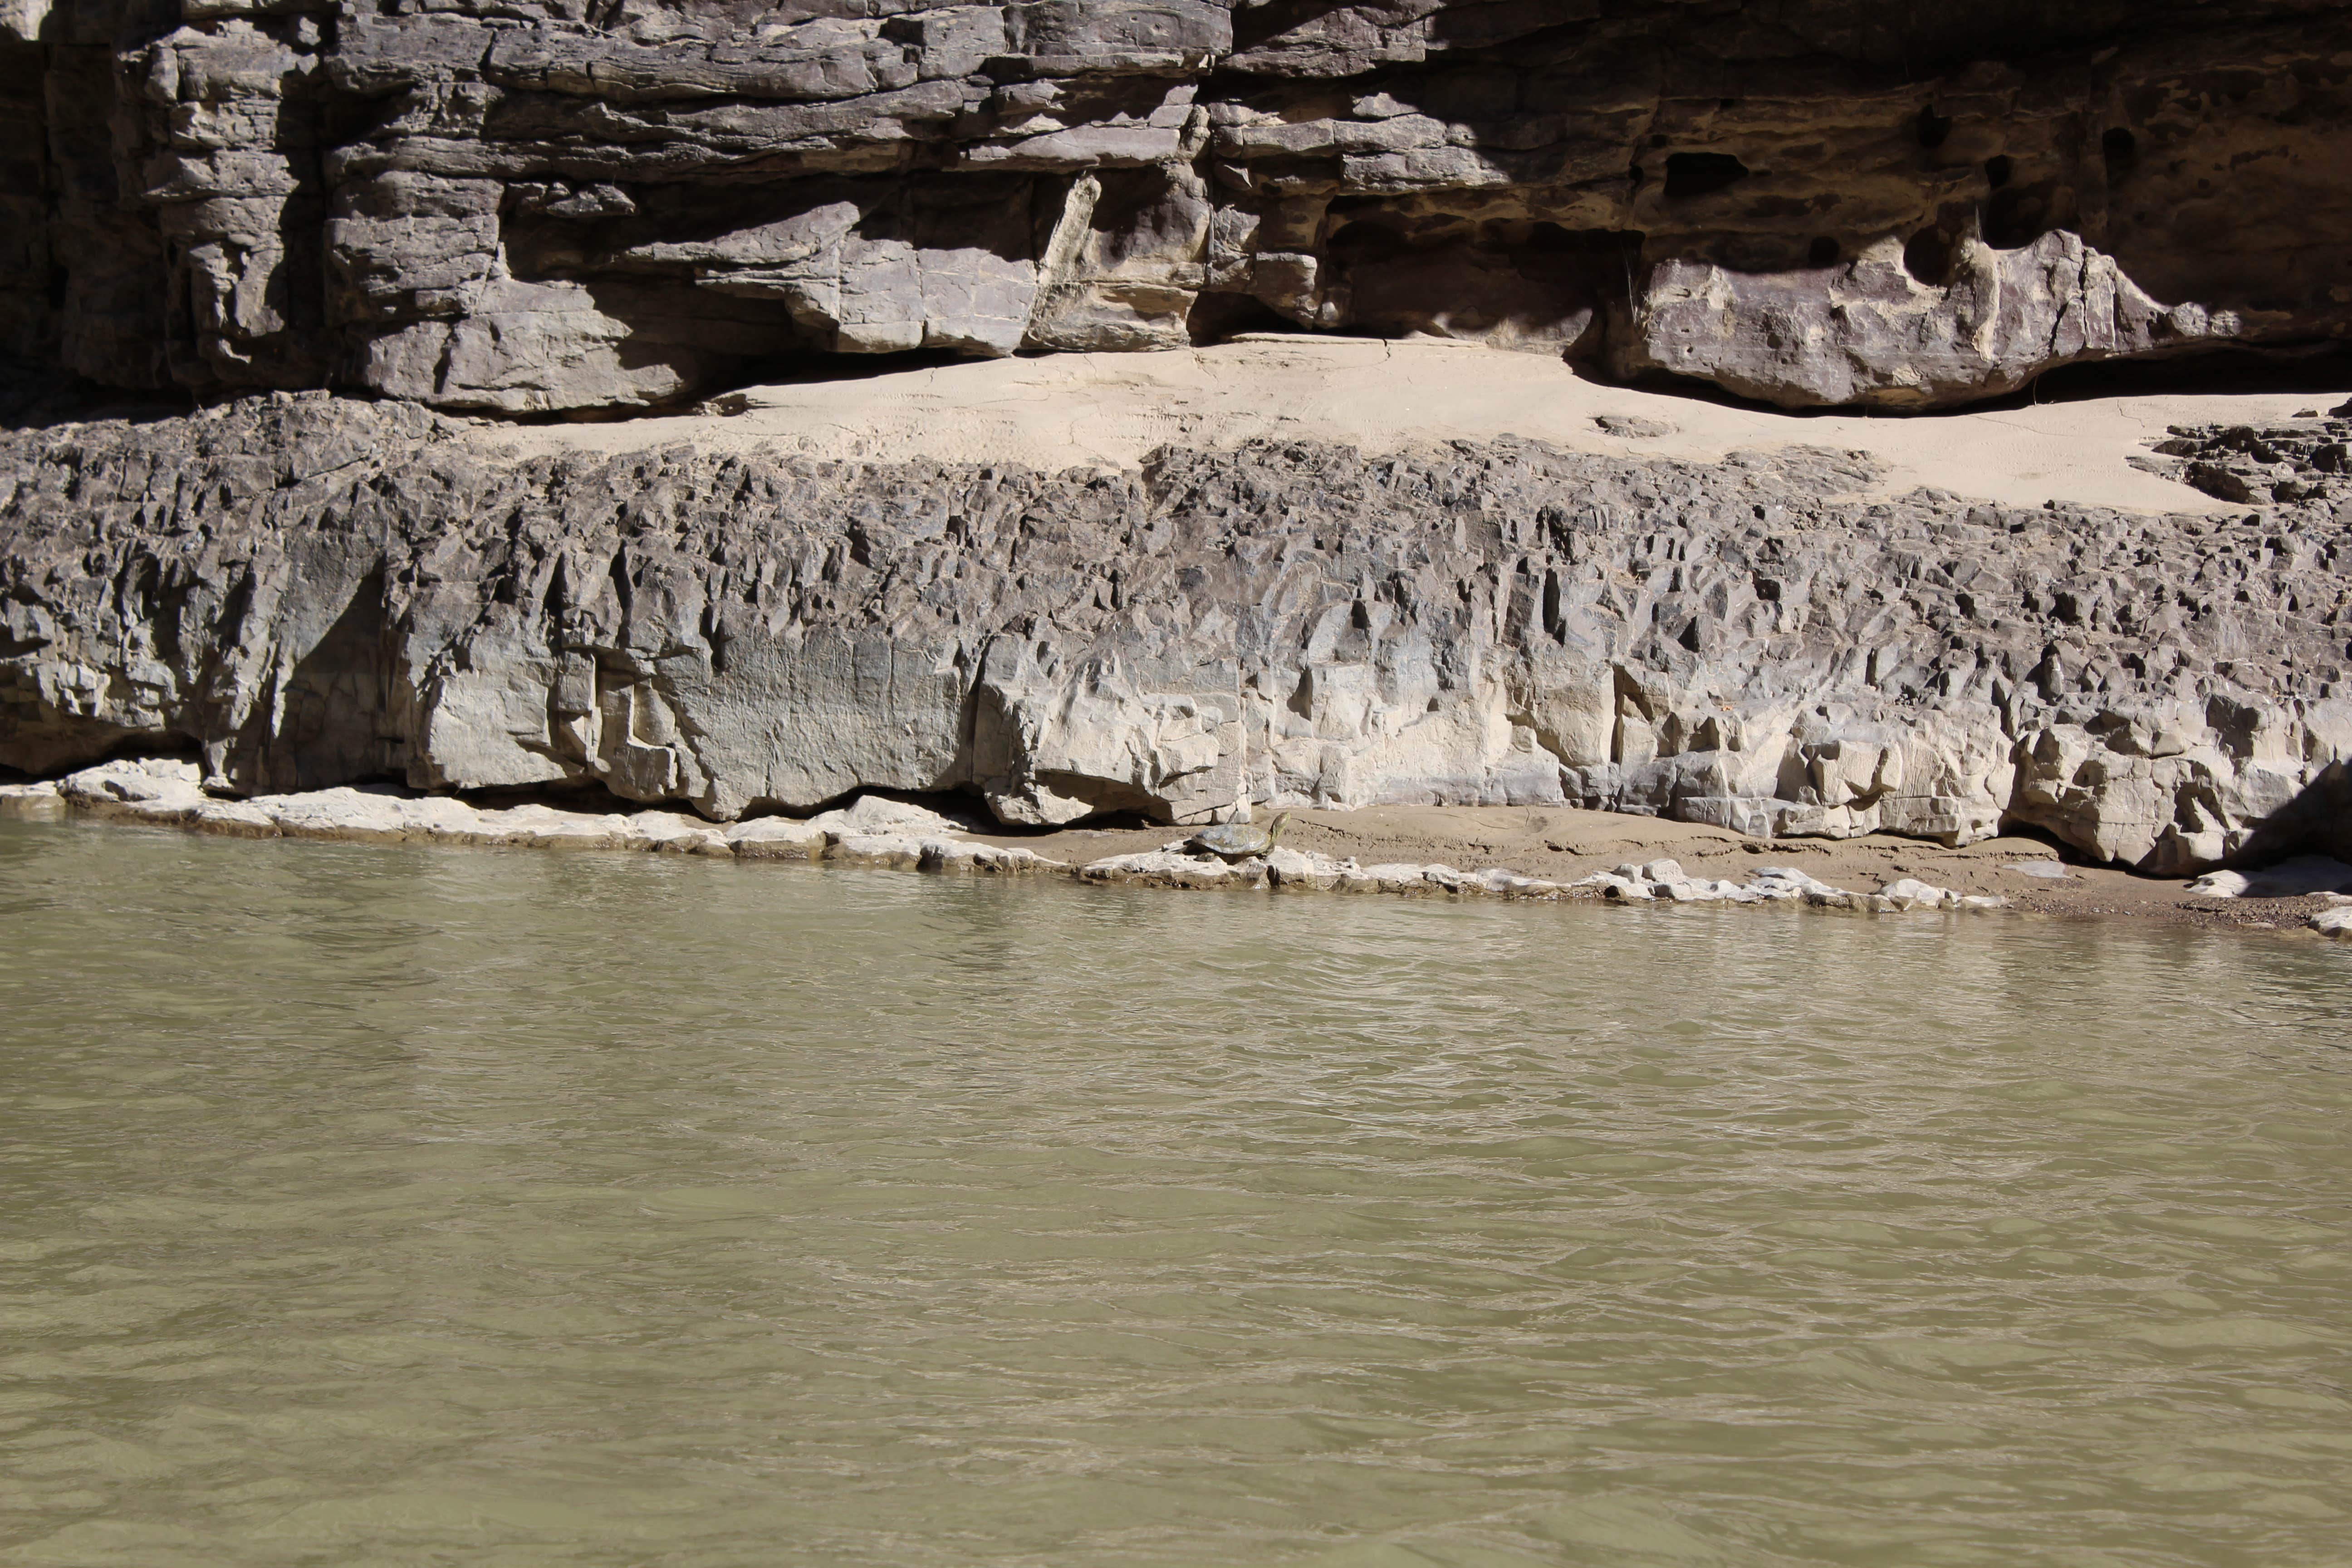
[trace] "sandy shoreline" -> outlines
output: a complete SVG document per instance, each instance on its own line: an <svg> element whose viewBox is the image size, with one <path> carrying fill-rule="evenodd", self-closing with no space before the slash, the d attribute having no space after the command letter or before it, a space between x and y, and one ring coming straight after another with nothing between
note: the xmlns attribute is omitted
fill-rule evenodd
<svg viewBox="0 0 2352 1568"><path fill-rule="evenodd" d="M1706 892L1696 901L1730 901L1732 889L1757 889L1768 871L1835 896L1778 900L1802 907L1893 910L1885 893L1904 898L1906 912L1923 912L1900 888L1924 884L1955 910L2011 911L2312 937L2313 918L2352 905L2345 895L2212 897L2182 882L2060 862L2051 844L2038 838L2003 837L1956 848L1880 834L1845 840L1756 839L1708 826L1565 807L1398 806L1291 812L1274 864L1245 860L1230 878L1223 862L1165 854L1187 830L1151 825L1010 833L996 829L974 803L871 796L810 819L757 817L723 826L681 813L585 798L473 800L375 785L243 800L205 795L193 763L169 761L109 763L55 782L0 785L0 818L138 824L224 836L494 847L656 852L936 871L1044 875L1097 882L1214 890L1315 889L1436 896L1596 900L1628 896L1605 885L1604 874L1667 860ZM2337 868L2350 892L2352 868Z"/></svg>
<svg viewBox="0 0 2352 1568"><path fill-rule="evenodd" d="M2014 910L2058 915L2132 919L2211 929L2303 931L2309 916L2334 906L2326 897L2218 899L2189 893L2187 881L2153 879L2110 868L2063 865L2063 880L2016 870L2020 865L2057 865L2061 852L2042 839L2008 836L1951 849L1928 842L1879 834L1842 841L1748 838L1715 826L1565 807L1394 806L1294 813L1281 841L1301 849L1366 862L1431 861L1462 867L1503 866L1528 877L1569 883L1626 864L1671 858L1695 876L1743 880L1763 866L1789 866L1838 887L1870 892L1906 876L1966 895L2003 897ZM1078 828L1018 837L978 837L1076 862L1154 849L1172 841L1181 830L1150 827L1109 830Z"/></svg>

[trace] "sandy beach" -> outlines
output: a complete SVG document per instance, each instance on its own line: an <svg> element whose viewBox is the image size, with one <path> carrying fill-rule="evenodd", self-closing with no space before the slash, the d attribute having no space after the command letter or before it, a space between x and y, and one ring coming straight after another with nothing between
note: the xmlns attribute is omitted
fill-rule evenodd
<svg viewBox="0 0 2352 1568"><path fill-rule="evenodd" d="M1053 472L1075 467L1131 468L1163 445L1223 448L1255 440L1329 440L1377 454L1514 436L1578 451L1714 463L1733 451L1806 445L1869 454L1885 470L1874 493L1901 494L1921 487L2016 505L2070 502L2157 513L2229 511L2229 504L2126 464L2175 425L2279 422L2343 402L2345 392L2213 393L2086 397L2032 405L1911 416L1789 413L1596 383L1554 357L1438 340L1384 341L1260 333L1214 347L1156 353L1014 358L885 372L859 379L752 387L715 399L696 413L607 423L527 426L482 421L477 439L520 453L626 451L685 442L712 451L768 448L833 460L936 460L1015 465Z"/></svg>

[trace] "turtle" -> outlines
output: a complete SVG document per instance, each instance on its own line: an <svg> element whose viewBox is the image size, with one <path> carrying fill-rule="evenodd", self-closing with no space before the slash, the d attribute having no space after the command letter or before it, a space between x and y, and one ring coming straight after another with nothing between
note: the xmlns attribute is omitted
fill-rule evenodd
<svg viewBox="0 0 2352 1568"><path fill-rule="evenodd" d="M1225 823L1204 827L1184 842L1184 847L1191 852L1213 856L1231 861L1266 854L1273 849L1290 816L1286 811L1263 827L1244 823Z"/></svg>

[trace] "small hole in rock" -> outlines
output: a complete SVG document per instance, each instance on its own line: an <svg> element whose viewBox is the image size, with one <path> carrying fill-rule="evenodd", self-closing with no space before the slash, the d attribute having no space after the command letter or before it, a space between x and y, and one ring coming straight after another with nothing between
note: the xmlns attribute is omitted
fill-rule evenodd
<svg viewBox="0 0 2352 1568"><path fill-rule="evenodd" d="M1838 241L1829 237L1818 237L1811 241L1808 255L1809 265L1815 269L1836 266L1842 258Z"/></svg>
<svg viewBox="0 0 2352 1568"><path fill-rule="evenodd" d="M1748 177L1750 172L1735 155L1711 153L1672 153L1668 158L1664 194L1669 198L1693 197L1720 191Z"/></svg>
<svg viewBox="0 0 2352 1568"><path fill-rule="evenodd" d="M2010 182L2013 173L2013 160L2007 155L1996 155L1986 162L1985 172L1989 185L1996 190L2004 186Z"/></svg>
<svg viewBox="0 0 2352 1568"><path fill-rule="evenodd" d="M2106 131L2102 139L2102 149L2106 163L2112 167L2120 167L2129 164L2137 154L2137 140L2135 134L2126 128L2117 127Z"/></svg>
<svg viewBox="0 0 2352 1568"><path fill-rule="evenodd" d="M1934 149L1942 145L1949 134L1952 123L1950 120L1937 114L1931 105L1922 108L1917 118L1916 129L1918 142L1923 148Z"/></svg>
<svg viewBox="0 0 2352 1568"><path fill-rule="evenodd" d="M1984 206L1980 226L1984 240L1997 249L2016 249L2031 244L2045 232L2043 202L2013 186L1994 192Z"/></svg>
<svg viewBox="0 0 2352 1568"><path fill-rule="evenodd" d="M1916 233L1906 245L1903 257L1905 268L1918 283L1939 288L1948 281L1953 259L1953 247L1950 239L1938 229L1927 228Z"/></svg>

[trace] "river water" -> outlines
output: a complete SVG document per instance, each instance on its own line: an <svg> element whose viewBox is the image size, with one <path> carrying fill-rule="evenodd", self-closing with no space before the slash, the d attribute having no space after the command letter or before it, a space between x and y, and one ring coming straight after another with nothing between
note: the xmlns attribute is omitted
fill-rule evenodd
<svg viewBox="0 0 2352 1568"><path fill-rule="evenodd" d="M2352 956L2314 943L2063 922L1173 894L644 857L236 842L121 828L0 823L0 1559L11 1564L1173 1565L2344 1564L2352 1536Z"/></svg>

